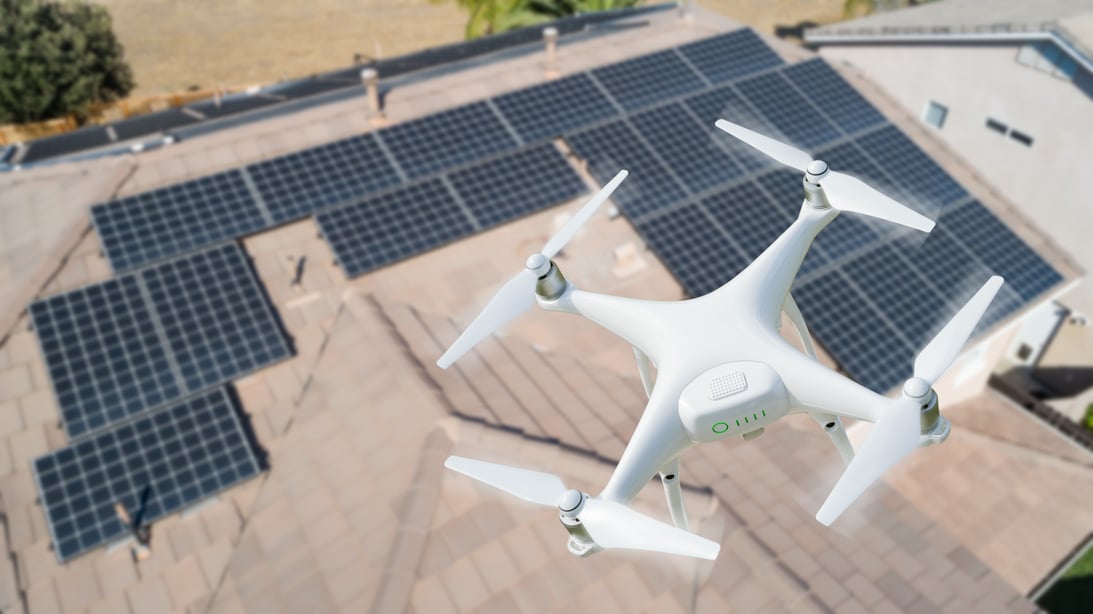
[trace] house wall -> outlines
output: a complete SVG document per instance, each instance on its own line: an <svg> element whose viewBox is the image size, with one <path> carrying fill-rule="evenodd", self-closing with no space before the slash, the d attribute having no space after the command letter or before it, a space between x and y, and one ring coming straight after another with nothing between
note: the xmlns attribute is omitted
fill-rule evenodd
<svg viewBox="0 0 1093 614"><path fill-rule="evenodd" d="M1025 215L1048 234L1086 270L1093 270L1093 241L1089 240L1093 221L1088 182L1093 173L1093 76L1079 70L1073 82L1018 63L1019 43L999 44L823 45L819 52L831 61L849 63L889 93L920 121L929 100L948 107L948 115L938 135L982 176L1023 210ZM985 127L988 116L1033 137L1031 148Z"/></svg>

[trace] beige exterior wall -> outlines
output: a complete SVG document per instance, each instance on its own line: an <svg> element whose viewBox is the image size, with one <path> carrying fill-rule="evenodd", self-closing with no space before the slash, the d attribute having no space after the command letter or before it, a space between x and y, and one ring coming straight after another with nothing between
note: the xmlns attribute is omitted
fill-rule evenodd
<svg viewBox="0 0 1093 614"><path fill-rule="evenodd" d="M1093 270L1093 241L1089 240L1093 222L1093 209L1086 186L1093 162L1093 101L1073 83L1015 62L1020 44L914 45L824 45L819 52L829 60L846 62L859 69L921 120L929 100L948 107L948 116L938 134L990 183L1020 207L1032 222L1044 230L1086 270ZM984 127L988 116L1035 138L1031 148Z"/></svg>

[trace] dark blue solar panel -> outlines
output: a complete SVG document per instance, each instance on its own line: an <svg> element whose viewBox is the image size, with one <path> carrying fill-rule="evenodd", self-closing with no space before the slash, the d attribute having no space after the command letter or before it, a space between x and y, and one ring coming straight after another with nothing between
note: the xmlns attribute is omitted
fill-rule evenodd
<svg viewBox="0 0 1093 614"><path fill-rule="evenodd" d="M225 389L219 387L101 432L34 460L33 468L57 559L63 562L126 535L129 531L118 518L114 505L121 503L132 518L140 518L143 526L197 503L231 486L258 474L261 468Z"/></svg>
<svg viewBox="0 0 1093 614"><path fill-rule="evenodd" d="M143 296L139 280L135 275L128 275L31 303L29 310L57 399L63 425L70 439L75 438L182 396L186 390L171 366L171 357L156 329L155 318Z"/></svg>
<svg viewBox="0 0 1093 614"><path fill-rule="evenodd" d="M441 180L429 179L367 198L357 203L318 214L316 220L345 274L354 277L379 267L445 244L455 239L472 233L475 229L467 215Z"/></svg>
<svg viewBox="0 0 1093 614"><path fill-rule="evenodd" d="M275 223L281 223L304 217L320 210L398 183L400 178L372 135L366 134L304 150L249 166L248 170Z"/></svg>
<svg viewBox="0 0 1093 614"><path fill-rule="evenodd" d="M917 274L916 269L905 257L901 249L887 244L856 256L843 266L843 270L887 320L896 327L913 348L922 348L956 311L947 300L924 279Z"/></svg>
<svg viewBox="0 0 1093 614"><path fill-rule="evenodd" d="M987 267L1003 277L1025 301L1030 301L1063 280L1062 276L1026 244L992 213L975 200L945 212L940 222L985 263Z"/></svg>
<svg viewBox="0 0 1093 614"><path fill-rule="evenodd" d="M810 328L825 347L831 348L840 364L856 380L874 391L883 393L898 385L911 374L914 356L917 351L906 344L840 271L833 270L794 287L794 296Z"/></svg>
<svg viewBox="0 0 1093 614"><path fill-rule="evenodd" d="M166 262L140 272L187 389L192 392L248 374L259 368L288 357L291 353L285 337L241 247L234 242Z"/></svg>
<svg viewBox="0 0 1093 614"><path fill-rule="evenodd" d="M724 183L741 176L744 172L724 147L725 134L712 124L702 125L695 121L680 103L673 103L631 115L631 124L644 138L692 192L697 193Z"/></svg>
<svg viewBox="0 0 1093 614"><path fill-rule="evenodd" d="M756 72L781 65L782 61L759 37L755 32L749 29L742 29L733 32L708 38L681 46L678 51L712 83L719 83L732 80Z"/></svg>
<svg viewBox="0 0 1093 614"><path fill-rule="evenodd" d="M526 143L531 143L576 129L617 114L616 108L585 72L520 90L494 98L494 103Z"/></svg>
<svg viewBox="0 0 1093 614"><path fill-rule="evenodd" d="M675 50L666 50L605 66L591 71L593 75L625 110L635 110L657 102L698 90L704 87L704 82L680 57Z"/></svg>
<svg viewBox="0 0 1093 614"><path fill-rule="evenodd" d="M591 174L602 184L607 182L621 169L630 170L630 176L615 193L613 199L630 218L635 218L684 199L688 195L667 169L641 141L624 121L616 121L567 136L567 140L577 155L587 161Z"/></svg>
<svg viewBox="0 0 1093 614"><path fill-rule="evenodd" d="M691 204L683 207L639 221L635 225L648 245L666 265L690 296L701 296L721 286L746 267L749 262L712 223L699 206Z"/></svg>
<svg viewBox="0 0 1093 614"><path fill-rule="evenodd" d="M781 134L766 134L808 150L814 150L839 137L841 133L786 81L779 71L749 78L739 81L734 84L738 90Z"/></svg>
<svg viewBox="0 0 1093 614"><path fill-rule="evenodd" d="M115 273L128 270L189 251L260 230L267 225L259 208L248 190L239 169L226 172L142 193L92 207L92 219L100 237L103 249Z"/></svg>
<svg viewBox="0 0 1093 614"><path fill-rule="evenodd" d="M749 104L743 99L730 84L687 97L683 102L698 119L702 125L713 127L718 119L725 119L762 133L773 134L777 131ZM741 167L749 171L772 167L777 164L768 157L733 137L714 127L716 134L711 132L716 144L721 148L731 153Z"/></svg>
<svg viewBox="0 0 1093 614"><path fill-rule="evenodd" d="M873 158L899 182L896 189L904 191L907 195L900 198L907 205L922 211L937 211L942 207L963 199L968 194L961 186L895 126L887 126L862 135L855 139L864 152Z"/></svg>
<svg viewBox="0 0 1093 614"><path fill-rule="evenodd" d="M885 123L885 118L832 68L822 59L817 58L787 67L782 72L791 81L824 113L845 133L853 134L873 126Z"/></svg>
<svg viewBox="0 0 1093 614"><path fill-rule="evenodd" d="M450 182L482 228L487 228L572 199L587 192L585 184L564 157L552 143L545 143L512 154L453 172L449 176Z"/></svg>
<svg viewBox="0 0 1093 614"><path fill-rule="evenodd" d="M376 133L391 152L408 177L415 178L469 161L481 159L516 147L517 142L490 107L485 102L478 102L392 126Z"/></svg>
<svg viewBox="0 0 1093 614"><path fill-rule="evenodd" d="M734 244L752 261L760 254L789 227L793 220L780 208L770 202L765 194L750 181L722 190L702 199L701 204L728 234Z"/></svg>

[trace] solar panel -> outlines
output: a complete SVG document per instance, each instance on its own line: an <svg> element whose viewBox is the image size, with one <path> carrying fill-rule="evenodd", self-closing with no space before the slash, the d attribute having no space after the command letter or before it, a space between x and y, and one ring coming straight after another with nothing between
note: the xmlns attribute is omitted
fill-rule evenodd
<svg viewBox="0 0 1093 614"><path fill-rule="evenodd" d="M371 133L342 140L251 165L247 168L275 223L279 224L309 215L319 210L399 183L399 176Z"/></svg>
<svg viewBox="0 0 1093 614"><path fill-rule="evenodd" d="M833 349L837 360L856 381L877 392L886 392L910 376L914 357L916 353L880 315L839 270L833 270L794 287L794 296L810 328L825 347Z"/></svg>
<svg viewBox="0 0 1093 614"><path fill-rule="evenodd" d="M725 85L687 97L682 101L703 126L713 126L718 119L726 119L762 133L772 134L776 133L776 129L741 97L732 85ZM742 168L751 171L772 167L777 164L768 157L715 127L716 133L711 132L715 141L720 148L731 153Z"/></svg>
<svg viewBox="0 0 1093 614"><path fill-rule="evenodd" d="M527 88L494 98L494 103L526 143L531 143L576 129L617 114L616 108L585 72Z"/></svg>
<svg viewBox="0 0 1093 614"><path fill-rule="evenodd" d="M695 121L679 102L666 105L640 112L631 116L631 124L636 129L693 193L701 192L741 176L744 172L724 147L724 137L729 138L711 123L702 125Z"/></svg>
<svg viewBox="0 0 1093 614"><path fill-rule="evenodd" d="M599 183L606 183L621 169L630 170L630 176L615 193L613 199L631 219L635 218L684 199L688 195L668 170L642 142L624 121L615 121L574 134L567 135L566 139L576 154L588 162L589 170Z"/></svg>
<svg viewBox="0 0 1093 614"><path fill-rule="evenodd" d="M785 80L780 71L747 78L734 84L737 89L781 134L768 134L768 135L797 145L806 150L814 150L840 136L839 130L826 119Z"/></svg>
<svg viewBox="0 0 1093 614"><path fill-rule="evenodd" d="M685 206L640 220L634 224L644 240L679 281L689 296L701 296L723 285L745 267L749 262L714 225L711 220L697 204L692 203Z"/></svg>
<svg viewBox="0 0 1093 614"><path fill-rule="evenodd" d="M810 101L847 134L854 134L863 130L886 122L885 118L832 68L824 60L818 58L785 67L782 73L801 90Z"/></svg>
<svg viewBox="0 0 1093 614"><path fill-rule="evenodd" d="M897 188L907 194L899 199L906 204L921 211L937 211L942 207L963 199L968 194L960 185L896 127L890 125L855 138L856 143L894 177L899 179Z"/></svg>
<svg viewBox="0 0 1093 614"><path fill-rule="evenodd" d="M680 53L712 83L720 83L732 80L783 64L782 60L751 30L746 28L726 34L711 37L683 45L679 49Z"/></svg>
<svg viewBox="0 0 1093 614"><path fill-rule="evenodd" d="M952 232L979 258L992 270L1003 276L1008 284L1026 301L1032 300L1062 280L1062 276L992 213L975 200L946 211L938 222Z"/></svg>
<svg viewBox="0 0 1093 614"><path fill-rule="evenodd" d="M318 213L316 220L345 274L354 277L379 267L436 247L472 233L475 229L467 214L441 180L435 178L400 187L375 196L371 196L351 205Z"/></svg>
<svg viewBox="0 0 1093 614"><path fill-rule="evenodd" d="M412 179L468 161L484 158L515 147L517 142L490 107L485 102L477 102L392 126L376 133L393 155L405 174Z"/></svg>
<svg viewBox="0 0 1093 614"><path fill-rule="evenodd" d="M249 191L239 169L217 174L127 197L92 207L92 219L100 238L103 249L115 273L125 271L225 240L249 234L268 226L262 213Z"/></svg>
<svg viewBox="0 0 1093 614"><path fill-rule="evenodd" d="M132 517L141 517L143 526L194 504L259 473L261 468L224 388L217 388L137 418L34 460L33 468L57 559L63 562L125 535L127 530L118 518L114 506L120 502Z"/></svg>
<svg viewBox="0 0 1093 614"><path fill-rule="evenodd" d="M187 389L192 392L242 376L291 355L285 336L239 244L231 243L163 263L140 272L153 307L157 314Z"/></svg>
<svg viewBox="0 0 1093 614"><path fill-rule="evenodd" d="M793 220L782 210L769 202L765 194L756 186L749 181L721 190L701 200L701 204L728 234L736 246L742 251L749 261L757 257L787 229Z"/></svg>
<svg viewBox="0 0 1093 614"><path fill-rule="evenodd" d="M63 424L70 440L176 398L184 394L182 383L171 365L171 355L156 331L155 318L143 296L139 277L128 275L31 303L29 310L56 396Z"/></svg>
<svg viewBox="0 0 1093 614"><path fill-rule="evenodd" d="M591 73L604 87L623 109L635 110L657 102L698 90L704 87L704 81L681 58L675 50L669 49L594 69Z"/></svg>
<svg viewBox="0 0 1093 614"><path fill-rule="evenodd" d="M487 228L574 198L588 191L586 186L564 157L552 143L545 143L453 172L448 176L451 184L478 222L480 228Z"/></svg>
<svg viewBox="0 0 1093 614"><path fill-rule="evenodd" d="M903 256L902 250L883 243L875 249L859 254L845 264L843 270L879 311L903 336L913 348L921 349L955 313L956 309L930 284L916 273L916 268Z"/></svg>

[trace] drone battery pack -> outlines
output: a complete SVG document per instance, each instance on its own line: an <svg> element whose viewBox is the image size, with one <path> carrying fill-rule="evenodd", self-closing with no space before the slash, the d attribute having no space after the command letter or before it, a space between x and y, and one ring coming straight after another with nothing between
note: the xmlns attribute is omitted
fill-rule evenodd
<svg viewBox="0 0 1093 614"><path fill-rule="evenodd" d="M743 436L763 428L785 415L789 407L788 395L777 373L763 362L742 361L719 365L699 375L682 392L679 403L679 414L685 429L692 440L699 443L713 441L733 436Z"/></svg>

